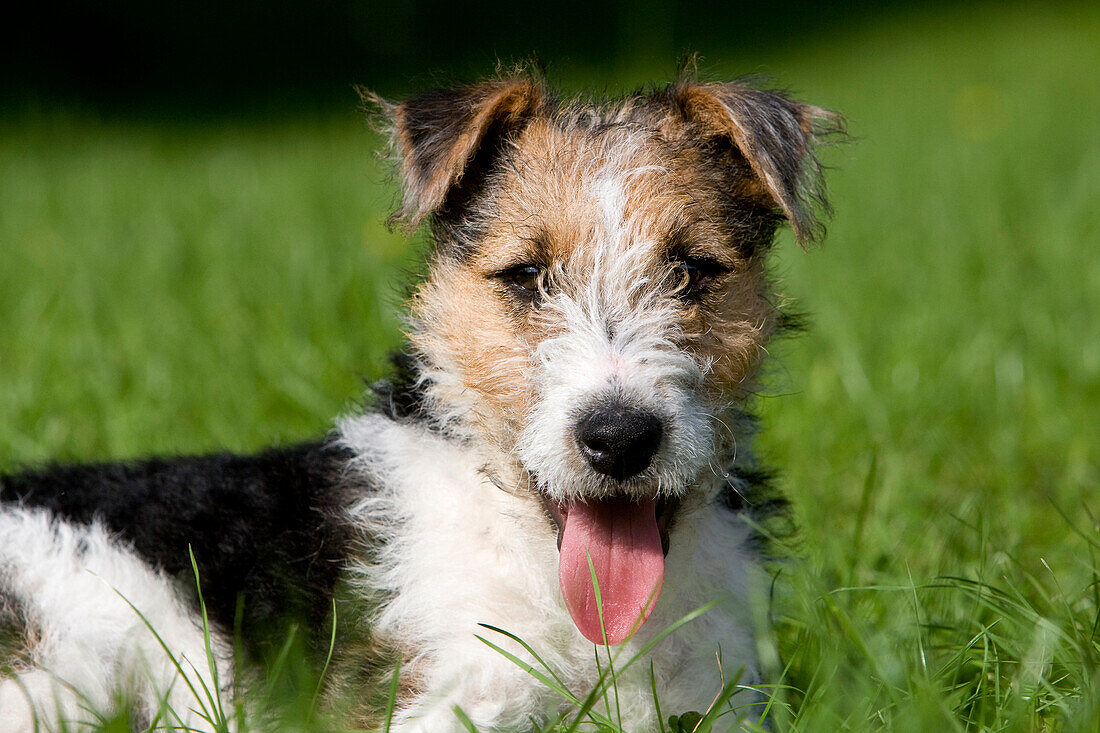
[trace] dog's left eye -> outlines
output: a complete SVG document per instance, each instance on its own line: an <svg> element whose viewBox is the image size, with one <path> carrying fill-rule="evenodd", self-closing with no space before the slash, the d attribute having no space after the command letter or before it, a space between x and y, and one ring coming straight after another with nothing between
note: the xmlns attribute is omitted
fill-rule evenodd
<svg viewBox="0 0 1100 733"><path fill-rule="evenodd" d="M687 298L696 297L705 292L714 280L730 272L730 268L715 260L707 258L687 257L672 263L673 271L674 293L679 296Z"/></svg>
<svg viewBox="0 0 1100 733"><path fill-rule="evenodd" d="M520 264L495 273L494 277L502 281L518 296L529 301L534 301L537 296L545 290L545 268L531 264Z"/></svg>

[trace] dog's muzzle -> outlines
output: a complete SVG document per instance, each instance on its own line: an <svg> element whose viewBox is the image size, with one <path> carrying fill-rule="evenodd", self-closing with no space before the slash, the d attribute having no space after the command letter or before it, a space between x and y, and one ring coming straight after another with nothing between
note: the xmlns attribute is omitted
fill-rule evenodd
<svg viewBox="0 0 1100 733"><path fill-rule="evenodd" d="M652 413L630 407L618 402L605 402L599 404L575 423L574 436L580 452L595 471L622 481L637 475L647 468L660 447L664 431L662 421Z"/></svg>

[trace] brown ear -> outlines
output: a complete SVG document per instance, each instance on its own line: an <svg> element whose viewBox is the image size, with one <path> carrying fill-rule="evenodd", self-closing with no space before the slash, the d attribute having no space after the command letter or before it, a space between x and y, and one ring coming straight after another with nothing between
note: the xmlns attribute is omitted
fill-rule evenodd
<svg viewBox="0 0 1100 733"><path fill-rule="evenodd" d="M513 78L489 81L461 87L437 89L420 94L398 105L392 105L373 95L365 94L366 101L379 107L391 125L394 145L399 157L403 188L401 208L390 218L414 229L443 205L450 190L460 182L470 163L481 148L526 124L546 103L547 95L542 86L530 78Z"/></svg>
<svg viewBox="0 0 1100 733"><path fill-rule="evenodd" d="M667 91L672 103L696 134L725 135L745 158L756 177L755 186L750 186L767 204L778 208L788 219L799 243L817 242L823 235L823 226L817 214L819 210L828 212L820 166L813 152L814 143L823 136L843 130L843 121L840 116L822 109L792 101L779 93L757 90L734 83L701 83L689 78L673 84Z"/></svg>

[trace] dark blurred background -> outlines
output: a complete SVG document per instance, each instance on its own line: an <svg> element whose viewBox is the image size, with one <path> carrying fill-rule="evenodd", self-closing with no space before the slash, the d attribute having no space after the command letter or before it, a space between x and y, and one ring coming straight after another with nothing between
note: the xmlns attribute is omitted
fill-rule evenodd
<svg viewBox="0 0 1100 733"><path fill-rule="evenodd" d="M608 72L649 67L664 77L684 51L749 57L764 46L774 51L857 21L928 3L911 0L842 3L784 2L677 3L666 0L637 0L602 3L568 0L542 5L492 0L466 5L440 0L295 2L291 0L188 0L184 2L150 2L146 0L48 0L21 4L22 18L9 13L0 37L0 104L9 109L39 105L71 104L119 114L181 112L189 114L295 111L305 107L349 107L353 84L366 84L386 94L402 94L444 74L461 78L483 75L499 61L536 57L549 63L553 75L566 76L595 68Z"/></svg>

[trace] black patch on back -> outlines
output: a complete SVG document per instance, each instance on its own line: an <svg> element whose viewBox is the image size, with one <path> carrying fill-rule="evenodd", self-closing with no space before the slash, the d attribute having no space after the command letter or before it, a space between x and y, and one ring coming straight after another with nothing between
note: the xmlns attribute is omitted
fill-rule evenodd
<svg viewBox="0 0 1100 733"><path fill-rule="evenodd" d="M341 518L340 483L351 452L324 441L268 450L252 456L227 454L87 465L55 465L0 478L0 500L47 509L71 521L86 524L97 518L151 563L193 590L195 585L187 548L193 549L199 570L204 598L210 616L225 630L233 631L240 597L242 636L253 651L260 651L258 640L275 635L289 620L305 623L307 629L323 636L332 593L351 539Z"/></svg>

